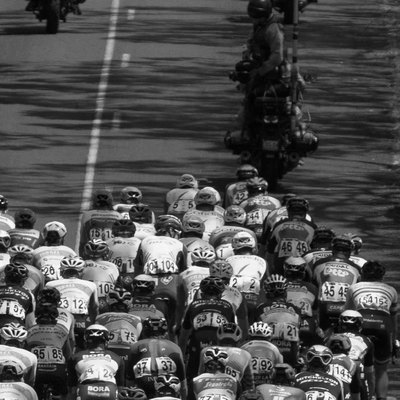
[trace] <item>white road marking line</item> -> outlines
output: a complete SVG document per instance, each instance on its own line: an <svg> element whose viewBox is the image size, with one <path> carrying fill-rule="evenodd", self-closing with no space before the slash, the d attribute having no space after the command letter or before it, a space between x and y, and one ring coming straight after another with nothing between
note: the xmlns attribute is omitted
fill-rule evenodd
<svg viewBox="0 0 400 400"><path fill-rule="evenodd" d="M129 20L133 20L135 17L135 10L133 9L129 9L127 13L127 19Z"/></svg>
<svg viewBox="0 0 400 400"><path fill-rule="evenodd" d="M128 67L129 66L130 58L130 54L128 53L124 53L122 56L121 67L124 68Z"/></svg>
<svg viewBox="0 0 400 400"><path fill-rule="evenodd" d="M86 165L86 170L79 220L77 229L75 249L78 253L80 238L80 234L82 222L82 215L84 211L89 209L92 194L95 171L99 146L102 120L111 64L113 57L115 45L116 30L120 5L120 0L112 0L110 21L106 46L98 89L95 114L92 126L88 155Z"/></svg>

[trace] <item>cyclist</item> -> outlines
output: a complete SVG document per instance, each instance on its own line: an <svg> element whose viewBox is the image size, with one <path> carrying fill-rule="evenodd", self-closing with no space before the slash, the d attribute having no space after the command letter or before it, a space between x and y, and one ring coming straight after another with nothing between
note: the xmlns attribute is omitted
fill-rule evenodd
<svg viewBox="0 0 400 400"><path fill-rule="evenodd" d="M294 400L306 400L306 396L303 390L294 387L295 379L295 370L288 363L278 363L273 368L270 376L269 383L264 383L256 387L258 392L259 391L261 395L261 400L272 400L277 399L283 400L287 399ZM247 396L240 400L249 400L251 399Z"/></svg>
<svg viewBox="0 0 400 400"><path fill-rule="evenodd" d="M0 366L0 391L2 398L10 400L38 400L38 397L34 389L28 384L22 381L23 377L23 372L12 363L3 362Z"/></svg>
<svg viewBox="0 0 400 400"><path fill-rule="evenodd" d="M71 313L75 319L75 326L74 330L76 345L79 349L83 349L84 343L84 335L87 325L95 322L99 307L96 284L90 281L80 279L85 268L85 261L79 257L66 257L61 260L60 269L61 279L51 281L46 284L46 288L56 288L60 293L60 307L65 309Z"/></svg>
<svg viewBox="0 0 400 400"><path fill-rule="evenodd" d="M348 237L341 235L333 237L332 243L332 256L320 259L315 262L313 269L313 281L318 287L319 313L319 322L320 326L323 330L327 329L333 324L337 323L337 319L340 314L345 308L346 298L346 294L349 287L360 280L360 270L359 266L349 260L352 248L352 242Z"/></svg>
<svg viewBox="0 0 400 400"><path fill-rule="evenodd" d="M11 238L8 232L3 230L0 230L0 268L3 269L10 261L10 256L8 252L8 250L11 245Z"/></svg>
<svg viewBox="0 0 400 400"><path fill-rule="evenodd" d="M45 284L45 277L42 272L32 265L33 249L28 246L24 244L16 245L10 247L8 251L10 258L10 262L12 263L16 262L25 265L28 270L28 277L22 286L31 291L34 296L36 296L39 290L43 288Z"/></svg>
<svg viewBox="0 0 400 400"><path fill-rule="evenodd" d="M375 392L377 400L381 400L387 397L388 386L389 382L388 377L388 365L394 348L398 333L397 326L398 295L396 289L392 286L383 282L386 270L385 266L377 261L370 260L362 266L361 281L349 287L347 294L347 301L345 307L346 310L357 310L363 317L363 326L362 333L370 337L375 345L374 359L375 375Z"/></svg>
<svg viewBox="0 0 400 400"><path fill-rule="evenodd" d="M340 380L339 380L327 372L332 361L333 355L330 349L322 345L314 345L309 348L306 353L306 370L298 373L295 378L295 382L294 386L303 390L306 394L307 398L325 398L335 400L343 400L344 398L342 385Z"/></svg>
<svg viewBox="0 0 400 400"><path fill-rule="evenodd" d="M301 324L301 312L299 308L286 300L287 288L288 284L286 279L281 275L273 274L264 281L263 288L265 292L266 300L257 306L256 316L256 320L268 323L274 329L270 341L278 347L284 359L284 362L288 363L294 367L297 364L299 351L299 332Z"/></svg>
<svg viewBox="0 0 400 400"><path fill-rule="evenodd" d="M184 355L188 349L187 375L189 381L195 376L199 363L200 352L203 347L217 345L217 331L219 326L224 323L231 322L235 322L235 311L231 303L221 298L225 289L225 285L222 279L215 277L206 277L200 283L200 294L199 298L194 299L187 309L183 318L182 329L178 329L179 335L178 342Z"/></svg>
<svg viewBox="0 0 400 400"><path fill-rule="evenodd" d="M248 351L240 347L239 346L242 339L242 332L239 326L235 323L226 323L219 326L217 332L217 344L214 346L203 348L200 355L200 363L198 371L198 374L205 372L204 360L206 352L210 349L219 350L227 353L224 372L237 380L241 391L249 390L254 388L254 378L252 366L252 356Z"/></svg>
<svg viewBox="0 0 400 400"><path fill-rule="evenodd" d="M65 257L73 257L77 255L74 250L64 244L64 241L67 234L67 229L63 223L56 221L51 221L53 222L46 223L42 231L43 242L42 245L35 249L33 253L33 265L40 270L45 276L46 282L57 279L60 279L60 261Z"/></svg>
<svg viewBox="0 0 400 400"><path fill-rule="evenodd" d="M91 207L89 210L83 212L81 219L81 227L79 237L79 255L83 257L83 249L85 245L89 240L96 239L109 240L112 236L112 226L115 221L121 218L121 214L117 211L113 209L113 197L111 191L104 189L95 190L92 196Z"/></svg>
<svg viewBox="0 0 400 400"><path fill-rule="evenodd" d="M3 230L8 231L15 228L15 223L14 218L10 215L8 213L8 200L5 196L1 195L0 196L0 229Z"/></svg>
<svg viewBox="0 0 400 400"><path fill-rule="evenodd" d="M164 213L167 214L174 215L181 219L186 212L191 210L195 205L194 199L198 191L198 181L193 175L185 173L177 179L175 188L168 191L165 196L164 205Z"/></svg>
<svg viewBox="0 0 400 400"><path fill-rule="evenodd" d="M127 363L127 380L131 383L134 381L138 386L144 390L149 398L157 397L157 377L168 375L172 375L178 377L180 381L180 394L184 400L187 395L187 390L186 375L183 354L178 345L166 338L168 331L167 321L163 318L146 318L143 322L143 328L140 340L133 345Z"/></svg>
<svg viewBox="0 0 400 400"><path fill-rule="evenodd" d="M309 250L316 226L313 222L309 221L306 217L309 209L309 204L307 200L299 197L293 197L288 200L286 205L288 217L280 220L275 224L267 243L267 252L266 256L268 264L274 273L283 274L283 263L286 258L292 256L301 256Z"/></svg>
<svg viewBox="0 0 400 400"><path fill-rule="evenodd" d="M198 191L194 199L195 207L185 213L183 217L186 217L195 215L200 217L203 221L205 225L205 230L202 238L208 242L212 231L224 225L224 221L223 217L224 209L219 205L221 202L221 198L219 193L214 187L206 186Z"/></svg>
<svg viewBox="0 0 400 400"><path fill-rule="evenodd" d="M40 246L42 240L41 233L38 229L33 229L37 219L36 215L34 211L28 208L22 208L24 209L17 210L14 215L15 223L15 228L8 231L11 238L11 246L19 244L23 244L28 246L33 249Z"/></svg>
<svg viewBox="0 0 400 400"><path fill-rule="evenodd" d="M38 393L43 393L45 386L50 385L54 395L61 395L64 399L68 393L68 388L65 380L66 372L66 362L72 355L74 350L71 346L70 337L70 331L65 329L64 321L59 316L57 305L40 302L37 306L35 324L28 329L28 335L26 341L27 347L32 353L36 355L38 361L35 388Z"/></svg>
<svg viewBox="0 0 400 400"><path fill-rule="evenodd" d="M86 349L74 354L68 361L68 372L67 377L70 394L78 399L85 400L99 399L110 400L117 400L118 387L125 386L125 367L122 358L106 348L109 340L109 331L103 326L98 324L94 324L87 327L84 335L85 339Z"/></svg>
<svg viewBox="0 0 400 400"><path fill-rule="evenodd" d="M82 272L81 279L93 282L96 286L99 305L99 313L103 312L107 306L106 301L106 297L112 287L113 287L119 276L119 271L117 266L113 263L109 261L109 248L106 242L100 239L92 239L87 242L83 248L83 253L85 261L85 266Z"/></svg>
<svg viewBox="0 0 400 400"><path fill-rule="evenodd" d="M270 342L273 331L272 327L265 322L258 321L260 322L254 322L249 328L246 342L241 345L241 348L249 352L252 358L252 362L251 362L255 385L260 385L265 382L270 378L273 368L276 364L283 363L283 357L277 346Z"/></svg>
<svg viewBox="0 0 400 400"><path fill-rule="evenodd" d="M120 192L120 203L113 205L113 209L119 212L124 219L129 219L129 211L133 204L138 204L142 202L143 197L142 192L139 188L132 186L128 186L123 188Z"/></svg>
<svg viewBox="0 0 400 400"><path fill-rule="evenodd" d="M129 210L129 217L131 221L135 224L136 228L135 237L141 240L143 240L145 237L155 235L156 231L154 226L155 220L155 214L147 204L139 203L137 205L133 205Z"/></svg>
<svg viewBox="0 0 400 400"><path fill-rule="evenodd" d="M22 374L24 382L33 387L36 379L37 363L37 356L25 349L27 335L27 331L25 327L18 323L9 323L0 328L0 365L7 364L12 364Z"/></svg>
<svg viewBox="0 0 400 400"><path fill-rule="evenodd" d="M130 219L122 219L114 222L112 229L112 233L113 237L106 242L109 248L109 253L108 257L110 261L118 267L120 275L125 283L126 288L130 288L135 270L134 263L141 240L135 237L136 225Z"/></svg>
<svg viewBox="0 0 400 400"><path fill-rule="evenodd" d="M23 264L14 262L7 265L4 270L4 284L0 284L0 327L7 323L12 322L23 324L28 323L34 319L35 301L33 294L23 286L28 277L28 268Z"/></svg>
<svg viewBox="0 0 400 400"><path fill-rule="evenodd" d="M231 205L238 205L244 201L248 198L247 185L246 187L247 180L258 176L258 170L253 166L249 164L242 164L237 168L236 172L237 182L229 184L225 187L224 204L225 209Z"/></svg>
<svg viewBox="0 0 400 400"><path fill-rule="evenodd" d="M267 264L265 260L257 255L257 244L253 235L246 232L239 232L232 237L232 247L234 252L233 256L227 258L226 261L233 267L233 274L229 284L236 288L241 292L245 299L247 304L249 315L249 323L253 322L255 317L254 312L259 301L260 289L261 284L269 273Z"/></svg>

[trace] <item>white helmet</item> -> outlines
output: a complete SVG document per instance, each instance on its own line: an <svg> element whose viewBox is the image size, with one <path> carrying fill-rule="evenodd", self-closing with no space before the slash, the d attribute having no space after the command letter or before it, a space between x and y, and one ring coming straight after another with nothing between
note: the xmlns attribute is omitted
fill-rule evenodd
<svg viewBox="0 0 400 400"><path fill-rule="evenodd" d="M46 238L48 233L51 232L57 232L60 239L64 238L67 234L67 230L65 225L62 223L58 221L51 221L53 222L49 222L44 226L43 231L43 237Z"/></svg>
<svg viewBox="0 0 400 400"><path fill-rule="evenodd" d="M212 187L208 186L201 189L197 192L195 196L194 201L196 205L206 204L214 206L220 203L221 201L221 197L218 191Z"/></svg>
<svg viewBox="0 0 400 400"><path fill-rule="evenodd" d="M255 239L253 235L252 235L248 232L242 231L244 232L239 232L234 235L232 239L232 247L234 250L238 250L244 248L249 248L253 249L253 250L257 248L257 244Z"/></svg>

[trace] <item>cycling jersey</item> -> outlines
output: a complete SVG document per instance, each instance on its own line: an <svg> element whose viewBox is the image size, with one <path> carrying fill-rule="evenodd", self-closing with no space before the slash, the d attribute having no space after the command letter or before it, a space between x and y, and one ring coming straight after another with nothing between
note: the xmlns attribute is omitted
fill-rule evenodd
<svg viewBox="0 0 400 400"><path fill-rule="evenodd" d="M199 210L195 209L187 212L184 216L186 218L190 216L196 216L201 218L205 226L205 230L202 238L208 242L212 231L224 225L224 216L223 218L224 210L222 207L216 206L213 211L207 211Z"/></svg>
<svg viewBox="0 0 400 400"><path fill-rule="evenodd" d="M35 390L31 386L24 382L0 382L0 400L39 400Z"/></svg>
<svg viewBox="0 0 400 400"><path fill-rule="evenodd" d="M5 266L10 263L10 255L7 253L0 253L0 269L1 267L3 271L5 267Z"/></svg>
<svg viewBox="0 0 400 400"><path fill-rule="evenodd" d="M263 400L306 400L306 395L304 391L298 388L293 387L289 386L269 384L264 383L257 386L257 390L261 393Z"/></svg>
<svg viewBox="0 0 400 400"><path fill-rule="evenodd" d="M36 355L25 349L12 346L4 345L0 345L0 365L7 363L12 365L16 368L18 372L23 374L23 381L33 387L36 378L37 364L37 359Z"/></svg>
<svg viewBox="0 0 400 400"><path fill-rule="evenodd" d="M238 205L245 201L248 198L247 181L239 181L227 185L225 189L224 203L224 207L226 208L231 205Z"/></svg>
<svg viewBox="0 0 400 400"><path fill-rule="evenodd" d="M4 213L0 213L0 230L8 231L14 229L15 229L15 223L14 218L10 215Z"/></svg>
<svg viewBox="0 0 400 400"><path fill-rule="evenodd" d="M256 339L245 342L241 347L241 348L247 351L252 356L251 362L251 366L254 378L255 385L260 385L266 382L270 375L273 367L278 363L283 363L283 357L279 350L277 346L267 340Z"/></svg>
<svg viewBox="0 0 400 400"><path fill-rule="evenodd" d="M325 400L344 400L342 384L338 379L326 372L317 372L305 371L297 374L295 380L295 384L294 386L304 391L308 400L324 399Z"/></svg>
<svg viewBox="0 0 400 400"><path fill-rule="evenodd" d="M41 232L36 229L14 228L16 229L9 230L8 233L11 238L11 246L24 244L28 246L33 249L35 249L41 245L43 240L41 236Z"/></svg>
<svg viewBox="0 0 400 400"><path fill-rule="evenodd" d="M145 237L150 236L154 236L156 233L155 226L154 228L154 223L142 223L134 222L134 223L136 227L135 238L137 238L142 241Z"/></svg>
<svg viewBox="0 0 400 400"><path fill-rule="evenodd" d="M343 354L334 354L332 362L329 365L328 373L335 377L342 382L344 398L350 400L351 398L351 389L350 389L353 378L356 372L356 366L355 362L350 359L347 355ZM355 392L359 394L359 389Z"/></svg>
<svg viewBox="0 0 400 400"><path fill-rule="evenodd" d="M193 378L193 390L196 400L235 400L239 391L237 379L225 373L218 373L214 374L210 373L203 373Z"/></svg>
<svg viewBox="0 0 400 400"><path fill-rule="evenodd" d="M1 327L10 322L15 322L24 325L26 321L32 319L34 314L35 302L33 295L30 291L18 285L8 285L4 284L0 286L0 327Z"/></svg>
<svg viewBox="0 0 400 400"><path fill-rule="evenodd" d="M166 214L173 215L177 216L178 218L182 218L184 214L188 211L192 210L195 206L194 198L198 191L198 189L190 188L174 188L166 193L165 198L164 211Z"/></svg>
<svg viewBox="0 0 400 400"><path fill-rule="evenodd" d="M64 245L58 245L56 246L41 246L34 250L33 255L32 264L41 271L44 275L47 282L53 280L60 279L60 261L65 257L74 257L77 255L75 251L69 247Z"/></svg>
<svg viewBox="0 0 400 400"><path fill-rule="evenodd" d="M134 263L141 241L141 240L135 237L126 238L120 237L115 237L108 240L107 244L109 248L109 257L110 261L118 267L119 272L122 277L129 276L133 278L135 270Z"/></svg>

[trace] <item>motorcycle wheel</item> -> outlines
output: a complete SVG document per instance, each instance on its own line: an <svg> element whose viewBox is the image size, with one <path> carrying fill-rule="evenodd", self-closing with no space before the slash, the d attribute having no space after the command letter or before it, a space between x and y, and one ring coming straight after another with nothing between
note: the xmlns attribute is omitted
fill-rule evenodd
<svg viewBox="0 0 400 400"><path fill-rule="evenodd" d="M282 177L281 170L281 163L278 157L270 158L262 157L260 164L260 169L261 175L268 183L268 188L273 190L277 187L278 181Z"/></svg>
<svg viewBox="0 0 400 400"><path fill-rule="evenodd" d="M60 0L48 0L45 4L44 8L46 19L46 33L51 34L55 34L58 32L60 20Z"/></svg>

